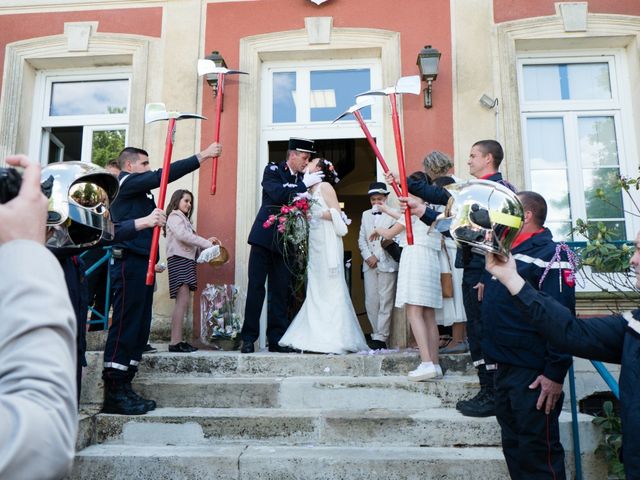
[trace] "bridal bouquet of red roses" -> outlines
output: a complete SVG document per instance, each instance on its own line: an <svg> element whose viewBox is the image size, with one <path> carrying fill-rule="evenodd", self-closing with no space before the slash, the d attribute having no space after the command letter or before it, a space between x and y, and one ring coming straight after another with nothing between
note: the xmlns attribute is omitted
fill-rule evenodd
<svg viewBox="0 0 640 480"><path fill-rule="evenodd" d="M263 228L267 229L275 225L278 233L283 242L283 255L288 267L292 272L295 278L296 288L303 286L306 279L306 270L308 259L308 249L309 223L312 219L310 209L313 202L310 193L299 193L288 205L283 205L277 213L270 215L263 224Z"/></svg>

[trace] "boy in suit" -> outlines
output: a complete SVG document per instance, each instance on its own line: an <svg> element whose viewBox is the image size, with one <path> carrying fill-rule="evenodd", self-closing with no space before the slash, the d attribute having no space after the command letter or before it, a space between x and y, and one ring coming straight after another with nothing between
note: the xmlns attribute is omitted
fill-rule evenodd
<svg viewBox="0 0 640 480"><path fill-rule="evenodd" d="M397 220L382 211L389 193L384 182L374 182L370 184L368 193L372 208L363 212L358 242L359 247L363 260L363 265L365 296L365 308L373 330L370 345L373 349L386 349L394 303L398 268L398 264L381 246L381 237L371 241L370 237L375 227L390 228Z"/></svg>

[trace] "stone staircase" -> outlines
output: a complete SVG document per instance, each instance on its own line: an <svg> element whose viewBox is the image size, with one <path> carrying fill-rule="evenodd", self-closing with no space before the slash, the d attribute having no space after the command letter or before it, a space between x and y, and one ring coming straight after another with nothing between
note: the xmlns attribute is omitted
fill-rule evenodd
<svg viewBox="0 0 640 480"><path fill-rule="evenodd" d="M407 382L405 374L419 362L415 351L368 355L355 354L342 356L325 355L219 352L201 351L190 354L172 354L164 352L144 356L134 388L143 395L156 400L159 408L140 417L97 414L103 391L99 379L100 353L89 354L90 366L83 392L84 414L81 419L76 462L70 479L305 479L508 479L508 474L500 446L500 433L495 417L484 419L463 417L453 407L459 399L473 396L479 387L466 355L443 356L444 380L418 383ZM606 478L604 461L594 453L600 436L590 417L581 415L579 422L584 479ZM561 435L565 446L568 472L573 472L570 414L564 411L561 417Z"/></svg>

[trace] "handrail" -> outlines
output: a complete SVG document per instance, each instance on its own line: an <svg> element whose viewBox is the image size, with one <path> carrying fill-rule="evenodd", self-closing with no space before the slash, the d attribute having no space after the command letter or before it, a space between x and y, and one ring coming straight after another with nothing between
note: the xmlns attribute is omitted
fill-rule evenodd
<svg viewBox="0 0 640 480"><path fill-rule="evenodd" d="M88 319L87 324L103 324L103 330L108 330L108 322L110 306L110 299L111 281L109 273L107 271L105 299L104 314L90 306L89 311L99 319L95 320ZM84 272L85 277L92 275L96 270L106 262L109 264L112 256L112 248L109 246L105 247L102 247L105 252L105 254ZM79 256L82 257L88 252L86 251Z"/></svg>
<svg viewBox="0 0 640 480"><path fill-rule="evenodd" d="M591 360L591 362L597 371L603 379L609 388L618 400L620 399L619 387L618 383L610 372L606 368L602 362Z"/></svg>
<svg viewBox="0 0 640 480"><path fill-rule="evenodd" d="M577 417L577 403L575 387L575 376L572 364L569 371L570 402L572 419L572 429L574 448L574 459L576 480L582 480L581 452L579 438L579 431ZM607 369L601 361L590 360L593 366L619 401L619 385L611 373Z"/></svg>
<svg viewBox="0 0 640 480"><path fill-rule="evenodd" d="M572 362L569 372L570 408L571 406L572 428L572 432L574 452L575 476L576 480L582 480L581 449L580 445L579 430L577 414L576 387L575 386L575 374L573 364Z"/></svg>

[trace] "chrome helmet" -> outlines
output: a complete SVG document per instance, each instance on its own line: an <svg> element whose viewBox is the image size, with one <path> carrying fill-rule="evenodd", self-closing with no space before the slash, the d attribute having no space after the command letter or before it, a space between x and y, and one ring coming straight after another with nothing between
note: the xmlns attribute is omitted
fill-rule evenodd
<svg viewBox="0 0 640 480"><path fill-rule="evenodd" d="M519 234L524 222L524 209L517 195L504 185L489 180L471 180L464 183L451 184L446 187L452 195L442 216L449 221L449 232L458 245L469 244L474 252L481 254L493 253L508 257L513 242Z"/></svg>
<svg viewBox="0 0 640 480"><path fill-rule="evenodd" d="M41 179L44 183L53 178L48 209L47 227L51 227L52 233L47 240L47 246L58 248L76 248L93 246L101 240L112 240L114 235L114 226L110 219L109 210L111 204L118 194L119 186L117 178L99 166L87 162L70 161L50 164L42 168Z"/></svg>

